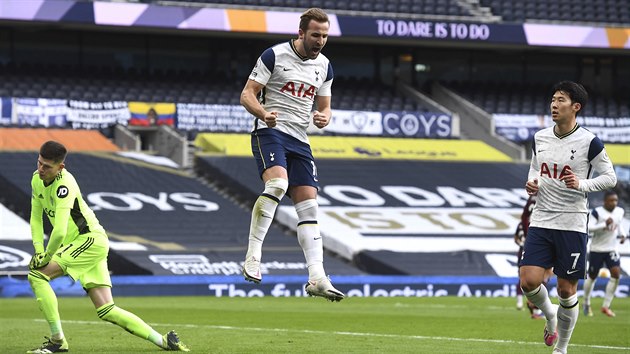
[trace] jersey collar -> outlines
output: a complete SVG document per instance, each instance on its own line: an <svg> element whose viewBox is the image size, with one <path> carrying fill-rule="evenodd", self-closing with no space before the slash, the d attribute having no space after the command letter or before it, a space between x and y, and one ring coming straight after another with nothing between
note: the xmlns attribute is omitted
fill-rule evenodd
<svg viewBox="0 0 630 354"><path fill-rule="evenodd" d="M554 125L553 132L554 134L557 138L562 139L572 134L573 133L580 127L579 124L576 123L574 127L568 132L562 135L557 134L555 130L555 126Z"/></svg>
<svg viewBox="0 0 630 354"><path fill-rule="evenodd" d="M309 59L309 58L300 54L295 46L294 41L296 40L292 39L289 41L290 45L290 46L293 51L298 57L300 59L303 61L305 61Z"/></svg>

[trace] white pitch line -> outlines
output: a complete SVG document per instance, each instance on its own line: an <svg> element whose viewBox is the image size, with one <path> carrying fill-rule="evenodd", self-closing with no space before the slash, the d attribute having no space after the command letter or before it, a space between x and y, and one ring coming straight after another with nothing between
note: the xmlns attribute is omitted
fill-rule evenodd
<svg viewBox="0 0 630 354"><path fill-rule="evenodd" d="M248 327L225 326L215 325L179 324L150 323L151 326L174 327L199 328L222 330L265 332L297 333L327 335L353 336L362 337L373 337L418 340L460 341L471 342L506 344L531 345L541 346L542 342L532 342L508 340L502 340L475 338L463 338L435 336L407 335L390 334L359 332L335 331L328 331L300 329L274 328ZM618 350L629 351L630 347L578 344L571 343L570 346L577 347ZM90 324L90 325L103 323L103 321L62 320L62 323L81 324ZM37 318L35 321L42 322L46 321Z"/></svg>

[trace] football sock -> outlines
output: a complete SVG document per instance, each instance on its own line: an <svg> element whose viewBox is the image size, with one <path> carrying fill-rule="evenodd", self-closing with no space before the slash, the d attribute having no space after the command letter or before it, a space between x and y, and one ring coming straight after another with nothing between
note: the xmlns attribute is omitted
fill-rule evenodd
<svg viewBox="0 0 630 354"><path fill-rule="evenodd" d="M584 291L583 300L585 305L590 305L590 303L591 293L594 288L595 283L597 279L592 279L588 276L584 281L583 289Z"/></svg>
<svg viewBox="0 0 630 354"><path fill-rule="evenodd" d="M51 339L56 342L61 341L64 337L62 329L60 317L58 309L58 303L56 295L49 283L50 278L38 270L31 270L28 275L28 279L40 309L43 314L45 319L49 325L51 332Z"/></svg>
<svg viewBox="0 0 630 354"><path fill-rule="evenodd" d="M613 278L611 277L608 282L605 290L605 294L603 303L602 307L609 308L614 297L614 295L620 280L617 278Z"/></svg>
<svg viewBox="0 0 630 354"><path fill-rule="evenodd" d="M134 335L143 339L148 340L160 347L164 348L164 344L162 340L162 335L157 332L140 318L134 314L118 307L113 303L108 303L96 309L98 315L102 320L110 322L119 326Z"/></svg>
<svg viewBox="0 0 630 354"><path fill-rule="evenodd" d="M548 292L546 287L541 284L538 288L530 292L523 291L525 296L544 313L545 317L548 319L555 315L554 308L548 295ZM555 329L551 328L547 329L552 333L554 333Z"/></svg>
<svg viewBox="0 0 630 354"><path fill-rule="evenodd" d="M567 348L574 328L579 315L578 299L577 294L575 294L566 299L561 298L559 299L560 305L558 312L558 339L556 347L566 354Z"/></svg>
<svg viewBox="0 0 630 354"><path fill-rule="evenodd" d="M263 192L257 199L253 207L250 228L248 249L246 258L254 256L260 261L262 253L262 245L267 232L272 222L278 204L285 194L288 187L288 181L281 178L269 179L265 184L265 188Z"/></svg>
<svg viewBox="0 0 630 354"><path fill-rule="evenodd" d="M309 273L309 280L317 280L326 276L323 265L323 244L317 220L317 214L318 206L315 199L309 199L296 204L295 207L298 217L297 234L299 243L303 250Z"/></svg>

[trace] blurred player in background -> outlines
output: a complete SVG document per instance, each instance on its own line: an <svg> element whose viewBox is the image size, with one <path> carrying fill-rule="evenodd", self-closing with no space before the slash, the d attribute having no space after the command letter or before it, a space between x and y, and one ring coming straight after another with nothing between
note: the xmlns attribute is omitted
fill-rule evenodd
<svg viewBox="0 0 630 354"><path fill-rule="evenodd" d="M537 201L531 216L531 220L520 264L520 281L525 296L545 314L544 343L549 346L555 345L553 353L566 353L571 336L579 315L579 309L577 293L578 280L584 278L586 270L588 203L586 196L588 192L600 191L614 187L617 179L612 164L600 139L577 124L576 116L586 105L589 96L583 86L575 82L563 81L554 85L550 106L554 126L540 130L535 134L532 147L533 152L526 189L529 195L537 195ZM543 284L546 270L552 268L558 279L557 286L560 306L552 304L546 288ZM592 178L593 171L598 173L598 177Z"/></svg>
<svg viewBox="0 0 630 354"><path fill-rule="evenodd" d="M530 222L530 217L536 202L536 197L530 195L523 209L521 216L521 221L517 226L514 238L515 243L520 247L517 255L519 261L521 259L524 248L525 241ZM527 300L527 306L530 312L531 319L535 319L544 318L542 311L535 306L531 301ZM523 293L519 283L517 286L517 310L523 310ZM542 284L546 286L552 275L552 270L549 269Z"/></svg>
<svg viewBox="0 0 630 354"><path fill-rule="evenodd" d="M26 353L44 353L67 352L69 346L62 329L56 294L49 283L53 279L65 275L80 281L94 305L99 318L117 325L136 336L149 341L165 350L188 351L187 347L181 342L173 330L162 336L137 316L118 307L114 303L111 291L112 286L107 265L109 246L107 235L93 212L83 200L78 184L72 174L65 169L66 148L58 142L48 141L41 146L37 162L37 169L31 180L32 191L30 225L35 253L30 262L28 279L39 306L51 330L51 336L39 347ZM46 248L43 241L43 212L47 215L53 228Z"/></svg>
<svg viewBox="0 0 630 354"><path fill-rule="evenodd" d="M593 316L590 300L592 291L601 268L604 266L610 270L610 278L606 286L603 304L600 311L610 317L615 317L615 313L610 308L610 306L621 277L620 258L617 248L618 242L623 244L627 235L621 224L625 211L621 208L617 206L618 202L618 195L613 191L607 191L604 195L604 205L592 210L589 220L589 229L593 234L590 246L588 276L584 282L584 314L588 316Z"/></svg>
<svg viewBox="0 0 630 354"><path fill-rule="evenodd" d="M323 263L323 245L317 219L318 213L317 195L319 184L316 167L306 130L311 122L320 129L328 126L331 116L331 87L333 79L332 67L328 59L320 53L327 41L330 23L327 14L319 8L312 8L301 14L297 39L273 46L261 54L241 94L241 104L256 118L251 137L252 151L258 166L259 173L264 183L264 190L253 207L248 246L243 272L245 279L257 283L262 280L260 268L263 242L280 201L286 193L293 201L298 218L297 233L299 243L304 253L310 278L304 289L309 295L324 297L332 301L340 301L345 295L333 287L324 270ZM313 102L317 107L313 112Z"/></svg>

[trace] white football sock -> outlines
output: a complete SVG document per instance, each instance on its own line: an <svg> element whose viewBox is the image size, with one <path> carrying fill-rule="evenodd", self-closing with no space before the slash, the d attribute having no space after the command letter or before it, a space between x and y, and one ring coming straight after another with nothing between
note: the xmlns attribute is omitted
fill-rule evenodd
<svg viewBox="0 0 630 354"><path fill-rule="evenodd" d="M557 315L558 319L558 339L556 347L566 354L567 348L573 331L579 315L578 299L577 294L575 294L566 299L559 298L560 304Z"/></svg>
<svg viewBox="0 0 630 354"><path fill-rule="evenodd" d="M535 305L543 312L547 320L551 318L556 315L554 307L549 297L547 289L544 285L540 285L538 288L530 292L523 291L524 295ZM553 334L556 328L547 328Z"/></svg>
<svg viewBox="0 0 630 354"><path fill-rule="evenodd" d="M611 277L608 282L606 286L605 293L605 295L602 307L609 308L614 297L615 292L619 283L620 279L613 278Z"/></svg>
<svg viewBox="0 0 630 354"><path fill-rule="evenodd" d="M584 286L583 287L584 291L583 300L585 305L589 305L590 307L590 303L591 293L594 287L596 280L597 279L592 279L589 277L587 277L584 282Z"/></svg>
<svg viewBox="0 0 630 354"><path fill-rule="evenodd" d="M269 179L265 184L265 188L263 192L256 201L253 208L250 226L249 241L246 259L254 256L259 260L261 259L263 242L267 232L272 222L277 207L280 201L285 194L288 187L288 181L281 178Z"/></svg>
<svg viewBox="0 0 630 354"><path fill-rule="evenodd" d="M298 216L297 234L299 243L303 250L309 273L309 280L317 280L326 276L323 265L323 245L317 220L317 214L318 206L315 199L309 199L294 205Z"/></svg>

